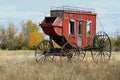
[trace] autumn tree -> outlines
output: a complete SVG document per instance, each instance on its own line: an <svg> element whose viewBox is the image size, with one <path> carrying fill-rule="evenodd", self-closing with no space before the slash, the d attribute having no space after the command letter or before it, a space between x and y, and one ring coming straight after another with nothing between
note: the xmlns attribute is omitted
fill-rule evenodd
<svg viewBox="0 0 120 80"><path fill-rule="evenodd" d="M15 49L19 50L20 48L21 50L24 43L24 34L21 32L16 36L15 41L15 46L16 44Z"/></svg>
<svg viewBox="0 0 120 80"><path fill-rule="evenodd" d="M30 20L25 23L23 21L22 25L22 29L24 36L26 44L31 48L34 46L38 45L40 42L44 37L45 36L41 33L40 32L40 28L34 23Z"/></svg>
<svg viewBox="0 0 120 80"><path fill-rule="evenodd" d="M21 38L23 35L23 40L24 42L20 45L22 45L22 49L29 49L29 42L28 44L29 39L29 35L31 30L31 26L28 25L28 22L23 22L25 21L21 22L22 31L21 32Z"/></svg>
<svg viewBox="0 0 120 80"><path fill-rule="evenodd" d="M5 26L0 26L0 45L1 49L6 49L7 47L7 38L6 31L4 27Z"/></svg>
<svg viewBox="0 0 120 80"><path fill-rule="evenodd" d="M17 45L18 44L14 42L16 42L16 39L17 35L16 37L17 31L17 30L16 26L12 23L10 23L8 28L7 31L7 41L8 45L7 45L9 49L14 49Z"/></svg>
<svg viewBox="0 0 120 80"><path fill-rule="evenodd" d="M39 27L34 23L30 21L28 21L27 23L28 27L29 25L31 29L29 35L29 46L32 47L37 45L43 40L44 36L42 33L40 33Z"/></svg>

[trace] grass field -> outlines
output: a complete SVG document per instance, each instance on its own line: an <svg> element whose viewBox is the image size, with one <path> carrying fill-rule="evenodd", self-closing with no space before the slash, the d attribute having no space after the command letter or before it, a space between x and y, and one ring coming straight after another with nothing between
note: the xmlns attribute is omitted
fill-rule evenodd
<svg viewBox="0 0 120 80"><path fill-rule="evenodd" d="M0 80L119 80L120 78L120 53L112 53L112 57L110 61L108 63L104 64L96 64L93 62L88 60L91 60L91 58L89 58L89 54L84 62L74 63L65 63L63 64L58 61L56 62L49 63L43 64L39 64L35 62L35 60L27 62L20 63L8 65L6 66L0 66ZM9 62L16 60L28 58L34 56L34 51L0 51L0 63Z"/></svg>
<svg viewBox="0 0 120 80"><path fill-rule="evenodd" d="M28 58L34 56L34 51L30 51L26 50L24 51L20 50L16 51L9 51L5 50L7 51L0 51L0 63L8 62L16 60Z"/></svg>

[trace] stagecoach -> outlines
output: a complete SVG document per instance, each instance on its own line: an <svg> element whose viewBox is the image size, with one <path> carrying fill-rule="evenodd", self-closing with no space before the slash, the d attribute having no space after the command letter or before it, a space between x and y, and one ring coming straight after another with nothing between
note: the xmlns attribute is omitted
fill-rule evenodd
<svg viewBox="0 0 120 80"><path fill-rule="evenodd" d="M104 32L102 31L96 32L96 18L97 14L96 14L94 9L77 7L65 6L61 6L63 7L56 7L52 8L50 12L50 16L44 18L40 25L39 25L42 29L45 34L49 36L49 40L43 40L42 42L38 43L40 44L36 47L35 54L36 57L41 56L41 52L43 56L43 58L37 58L36 60L37 62L50 61L54 61L54 57L58 56L60 57L60 61L64 61L67 62L67 61L71 62L75 62L80 60L84 60L86 53L86 51L89 51L91 54L92 58L95 63L102 62L108 62L111 56L111 42L108 35ZM54 48L53 43L53 41L57 43L60 47L61 48Z"/></svg>

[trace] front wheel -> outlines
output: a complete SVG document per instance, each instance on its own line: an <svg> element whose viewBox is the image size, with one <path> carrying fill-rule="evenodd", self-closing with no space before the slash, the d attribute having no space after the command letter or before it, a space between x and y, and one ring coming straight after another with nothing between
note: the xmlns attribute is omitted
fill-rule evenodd
<svg viewBox="0 0 120 80"><path fill-rule="evenodd" d="M51 42L47 40L44 40L40 42L36 48L35 51L36 62L42 63L46 62L50 62L54 60L54 54L51 53L54 52L54 47L52 43L53 42Z"/></svg>

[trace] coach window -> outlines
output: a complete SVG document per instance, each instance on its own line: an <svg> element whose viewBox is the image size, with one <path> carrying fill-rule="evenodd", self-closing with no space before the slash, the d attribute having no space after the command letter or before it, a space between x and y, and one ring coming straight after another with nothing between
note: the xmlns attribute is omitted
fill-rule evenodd
<svg viewBox="0 0 120 80"><path fill-rule="evenodd" d="M86 35L88 38L91 34L91 26L92 22L91 21L87 21L86 26Z"/></svg>
<svg viewBox="0 0 120 80"><path fill-rule="evenodd" d="M69 22L69 36L71 37L75 37L75 22L73 20Z"/></svg>
<svg viewBox="0 0 120 80"><path fill-rule="evenodd" d="M78 31L79 38L80 37L82 37L82 22L79 22Z"/></svg>

